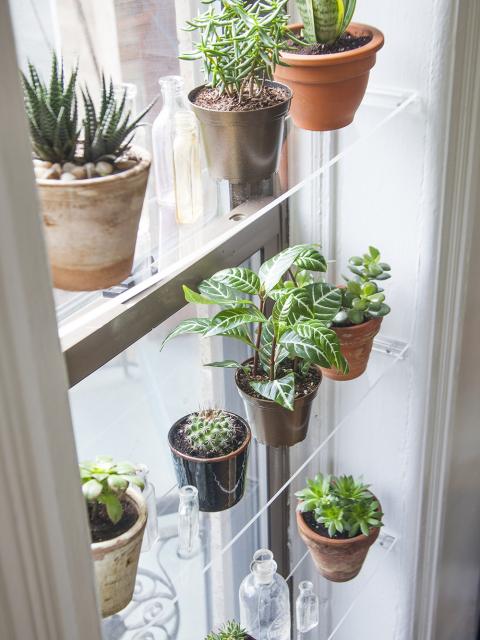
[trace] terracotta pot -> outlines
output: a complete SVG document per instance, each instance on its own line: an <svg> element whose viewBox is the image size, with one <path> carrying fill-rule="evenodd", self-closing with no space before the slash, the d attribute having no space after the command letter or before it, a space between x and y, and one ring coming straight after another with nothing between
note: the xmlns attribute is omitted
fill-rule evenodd
<svg viewBox="0 0 480 640"><path fill-rule="evenodd" d="M232 183L242 183L257 182L270 177L277 171L283 139L285 118L289 111L291 96L281 104L250 111L218 111L198 106L194 101L196 94L204 88L203 84L190 92L188 98L199 121L210 174L214 179L225 179ZM278 83L269 82L269 84L277 87ZM289 87L284 87L290 95Z"/></svg>
<svg viewBox="0 0 480 640"><path fill-rule="evenodd" d="M132 489L127 489L126 497L134 503L138 513L138 518L134 525L126 532L109 540L91 544L91 552L94 563L94 568L101 611L103 617L111 616L126 607L131 600L134 591L137 569L147 517L147 509L144 498L141 493Z"/></svg>
<svg viewBox="0 0 480 640"><path fill-rule="evenodd" d="M142 210L151 160L147 151L135 149L135 154L142 159L135 167L113 175L69 182L57 180L37 180L49 258L54 286L63 290L82 291L104 289L119 283L129 276L131 272L140 217Z"/></svg>
<svg viewBox="0 0 480 640"><path fill-rule="evenodd" d="M363 323L347 327L332 327L336 334L339 340L341 352L347 361L350 369L348 374L344 374L340 371L334 368L329 369L319 367L325 377L338 381L345 381L355 379L364 373L367 367L375 336L378 334L381 324L383 318L373 318Z"/></svg>
<svg viewBox="0 0 480 640"><path fill-rule="evenodd" d="M309 550L317 570L325 578L334 582L346 582L357 576L362 567L370 547L376 540L379 534L380 528L371 528L368 537L362 534L350 539L333 539L319 534L308 526L301 512L297 511L296 518L299 533Z"/></svg>
<svg viewBox="0 0 480 640"><path fill-rule="evenodd" d="M238 449L228 454L214 458L200 458L185 454L174 447L173 440L173 435L179 427L189 416L185 416L176 422L169 431L168 436L169 445L171 450L178 486L193 485L198 489L199 507L200 511L209 512L217 512L231 508L240 501L244 494L248 457L249 446L251 439L251 431L245 420L236 414L225 412L243 424L246 434L245 440Z"/></svg>
<svg viewBox="0 0 480 640"><path fill-rule="evenodd" d="M307 434L313 401L318 391L319 385L308 394L295 400L293 412L268 399L255 398L247 393L239 386L238 379L239 372L237 370L235 378L238 391L244 403L248 421L251 427L254 436L259 443L275 447L290 447L304 440ZM242 364L252 363L251 359Z"/></svg>
<svg viewBox="0 0 480 640"><path fill-rule="evenodd" d="M351 123L366 91L370 70L376 63L376 52L384 45L384 35L377 29L365 24L351 23L347 31L354 36L372 35L371 41L362 47L346 52L321 55L301 55L290 52L283 52L280 59L289 66L276 66L275 79L289 86L294 94L291 109L291 115L294 122L300 128L317 131L327 131L342 128ZM293 31L300 32L303 24L298 23L289 26Z"/></svg>

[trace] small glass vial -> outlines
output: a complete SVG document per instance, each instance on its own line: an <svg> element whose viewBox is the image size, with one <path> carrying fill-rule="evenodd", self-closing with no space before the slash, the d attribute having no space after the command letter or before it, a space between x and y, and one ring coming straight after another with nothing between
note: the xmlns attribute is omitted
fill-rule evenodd
<svg viewBox="0 0 480 640"><path fill-rule="evenodd" d="M319 620L319 600L313 590L313 584L309 581L302 581L299 585L299 594L296 601L296 621L297 631L300 633L306 633L318 626Z"/></svg>
<svg viewBox="0 0 480 640"><path fill-rule="evenodd" d="M148 480L149 468L145 465L137 465L137 474L144 482L144 488L142 493L146 502L148 516L141 549L142 553L148 551L152 548L158 537L158 528L157 509L155 491L154 485Z"/></svg>
<svg viewBox="0 0 480 640"><path fill-rule="evenodd" d="M179 492L178 527L178 531L179 543L177 553L179 557L184 559L189 558L196 554L199 548L199 508L198 491L195 486L187 485L180 488Z"/></svg>
<svg viewBox="0 0 480 640"><path fill-rule="evenodd" d="M200 156L200 144L196 118L192 112L178 112L175 117L174 160L175 196L176 204L176 218L178 224L190 224L196 222L203 214L203 201Z"/></svg>

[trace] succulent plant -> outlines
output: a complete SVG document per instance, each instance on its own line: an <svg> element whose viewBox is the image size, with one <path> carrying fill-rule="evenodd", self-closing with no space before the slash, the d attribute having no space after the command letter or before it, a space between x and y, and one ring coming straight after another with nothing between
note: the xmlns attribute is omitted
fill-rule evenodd
<svg viewBox="0 0 480 640"><path fill-rule="evenodd" d="M28 78L23 72L21 75L24 92L24 99L32 146L35 156L42 160L62 163L73 160L75 155L80 131L78 124L78 113L76 92L77 68L73 69L67 80L64 74L63 61L59 61L53 52L52 59L50 80L48 86L41 80L35 66L29 62L28 67Z"/></svg>
<svg viewBox="0 0 480 640"><path fill-rule="evenodd" d="M356 0L295 0L298 9L304 25L303 34L305 41L309 43L332 44L346 31L352 19L356 4Z"/></svg>
<svg viewBox="0 0 480 640"><path fill-rule="evenodd" d="M208 409L191 414L183 428L183 433L186 440L193 451L199 454L211 454L213 453L221 455L231 452L234 444L237 432L237 428L235 420L231 415L221 410L212 410Z"/></svg>
<svg viewBox="0 0 480 640"><path fill-rule="evenodd" d="M217 633L210 633L204 640L244 640L248 637L247 633L238 623L234 621L230 621L225 624Z"/></svg>
<svg viewBox="0 0 480 640"><path fill-rule="evenodd" d="M136 473L136 467L128 461L116 462L109 456L99 456L93 461L82 462L79 466L83 494L88 503L92 503L95 507L100 504L105 506L107 514L113 524L119 522L123 514L123 508L121 500L130 485L135 485L143 489L145 483Z"/></svg>
<svg viewBox="0 0 480 640"><path fill-rule="evenodd" d="M382 526L383 515L378 502L369 490L369 485L346 475L336 477L319 473L313 479L308 479L306 487L295 494L300 501L297 509L302 512L313 512L316 522L326 528L330 537L334 537L338 533L347 533L350 538L360 534L369 535L370 528L378 528Z"/></svg>

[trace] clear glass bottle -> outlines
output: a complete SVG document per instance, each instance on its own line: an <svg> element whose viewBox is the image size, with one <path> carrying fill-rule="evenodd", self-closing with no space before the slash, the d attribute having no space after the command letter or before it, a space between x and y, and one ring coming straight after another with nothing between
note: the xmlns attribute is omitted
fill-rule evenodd
<svg viewBox="0 0 480 640"><path fill-rule="evenodd" d="M241 625L246 628L247 632L257 640L290 640L291 636L290 604L289 591L286 581L276 571L277 565L273 558L273 553L267 549L260 549L254 555L251 567L251 573L242 581L239 592Z"/></svg>
<svg viewBox="0 0 480 640"><path fill-rule="evenodd" d="M176 218L178 224L190 224L196 222L203 214L203 201L200 156L200 144L196 116L191 111L181 111L175 114L174 163L175 196L176 206Z"/></svg>
<svg viewBox="0 0 480 640"><path fill-rule="evenodd" d="M199 533L199 510L198 491L195 486L187 485L180 488L179 493L178 526L178 531L179 543L177 551L177 555L181 558L189 558L196 554L200 546Z"/></svg>
<svg viewBox="0 0 480 640"><path fill-rule="evenodd" d="M296 621L297 631L300 633L306 633L318 626L319 620L319 600L313 590L313 584L309 581L302 581L299 585L299 594L296 601Z"/></svg>
<svg viewBox="0 0 480 640"><path fill-rule="evenodd" d="M141 549L142 553L148 551L152 548L158 537L158 524L156 498L154 485L148 480L149 471L148 466L139 463L136 470L138 476L141 477L144 482L144 488L142 493L146 502L148 516Z"/></svg>

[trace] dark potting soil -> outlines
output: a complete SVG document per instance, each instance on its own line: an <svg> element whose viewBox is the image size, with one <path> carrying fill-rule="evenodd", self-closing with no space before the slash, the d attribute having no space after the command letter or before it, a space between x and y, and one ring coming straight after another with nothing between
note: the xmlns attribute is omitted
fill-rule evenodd
<svg viewBox="0 0 480 640"><path fill-rule="evenodd" d="M336 533L333 537L329 536L327 528L322 525L315 520L314 511L302 513L302 517L309 528L318 534L324 537L332 539L350 539L347 532L340 533Z"/></svg>
<svg viewBox="0 0 480 640"><path fill-rule="evenodd" d="M247 435L247 431L244 424L239 420L235 418L235 437L232 446L229 451L223 452L204 453L200 454L192 449L185 437L184 432L184 427L188 419L186 419L178 425L176 430L172 435L172 444L175 449L184 454L201 459L204 458L214 458L229 454L237 450L243 443Z"/></svg>
<svg viewBox="0 0 480 640"><path fill-rule="evenodd" d="M300 398L314 391L321 381L321 376L315 367L311 367L307 374L303 376L297 375L295 377L296 382L295 387L295 399ZM250 381L268 382L269 377L262 372L254 377L245 373L242 369L238 369L238 382L240 387L244 392L253 397L259 399L266 399L256 392L250 385ZM279 378L291 371L293 367L293 361L287 360L278 368L277 377Z"/></svg>
<svg viewBox="0 0 480 640"><path fill-rule="evenodd" d="M355 37L348 33L344 33L334 44L322 44L318 43L312 44L306 44L303 46L293 44L294 48L291 52L295 54L304 55L323 55L340 53L356 49L366 45L371 41L372 37L369 35Z"/></svg>
<svg viewBox="0 0 480 640"><path fill-rule="evenodd" d="M207 109L217 111L252 111L281 104L289 98L289 94L285 88L273 86L266 86L259 97L248 99L245 95L240 105L237 96L231 97L223 94L219 96L217 90L209 87L205 87L197 93L193 101L195 105Z"/></svg>
<svg viewBox="0 0 480 640"><path fill-rule="evenodd" d="M100 542L112 539L126 532L134 525L138 518L138 513L134 503L126 499L121 500L123 508L123 513L122 517L118 523L113 525L107 514L106 507L101 504L95 505L91 503L88 504L89 523L92 542Z"/></svg>

